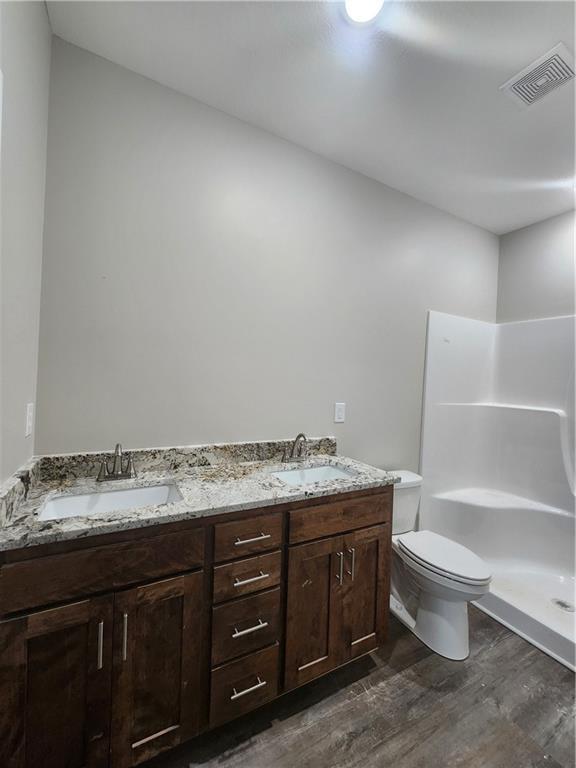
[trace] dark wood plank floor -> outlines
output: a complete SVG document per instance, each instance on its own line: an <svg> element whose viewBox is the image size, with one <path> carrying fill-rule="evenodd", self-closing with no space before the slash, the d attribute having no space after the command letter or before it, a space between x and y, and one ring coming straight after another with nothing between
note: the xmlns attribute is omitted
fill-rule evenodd
<svg viewBox="0 0 576 768"><path fill-rule="evenodd" d="M146 768L371 768L569 768L574 766L574 674L476 609L471 609L471 656L464 662L452 662L433 654L399 623L393 620L391 640L385 648L269 705L146 764Z"/></svg>

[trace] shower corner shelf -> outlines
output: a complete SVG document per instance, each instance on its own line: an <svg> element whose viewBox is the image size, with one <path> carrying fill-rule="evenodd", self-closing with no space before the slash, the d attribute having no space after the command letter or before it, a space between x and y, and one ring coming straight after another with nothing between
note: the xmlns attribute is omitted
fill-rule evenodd
<svg viewBox="0 0 576 768"><path fill-rule="evenodd" d="M562 417L566 417L566 411L562 409L549 407L513 403L493 402L480 402L441 402L437 405L446 406L461 406L487 408L497 408L533 412L552 413Z"/></svg>

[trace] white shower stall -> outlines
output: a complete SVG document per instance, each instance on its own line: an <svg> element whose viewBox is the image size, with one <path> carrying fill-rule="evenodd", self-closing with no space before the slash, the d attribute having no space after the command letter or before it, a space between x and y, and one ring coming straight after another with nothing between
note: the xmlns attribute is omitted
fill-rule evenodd
<svg viewBox="0 0 576 768"><path fill-rule="evenodd" d="M422 440L421 473L424 479L419 526L444 535L470 548L488 562L494 574L490 592L477 606L567 666L574 669L575 603L574 388L574 316L495 324L430 311L428 323Z"/></svg>

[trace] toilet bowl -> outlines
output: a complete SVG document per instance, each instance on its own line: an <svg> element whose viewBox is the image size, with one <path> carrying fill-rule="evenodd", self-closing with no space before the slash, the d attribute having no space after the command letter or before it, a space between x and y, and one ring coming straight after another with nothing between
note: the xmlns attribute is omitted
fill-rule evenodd
<svg viewBox="0 0 576 768"><path fill-rule="evenodd" d="M491 573L485 562L470 550L445 537L428 530L417 530L421 477L412 472L393 471L400 479L394 490L392 550L393 554L390 607L394 615L405 624L430 648L441 655L454 660L464 660L469 653L468 602L479 598L490 590Z"/></svg>

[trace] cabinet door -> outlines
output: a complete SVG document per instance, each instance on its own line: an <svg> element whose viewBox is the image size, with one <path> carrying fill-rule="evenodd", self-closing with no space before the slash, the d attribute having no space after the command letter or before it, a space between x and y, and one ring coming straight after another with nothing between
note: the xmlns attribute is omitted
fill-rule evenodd
<svg viewBox="0 0 576 768"><path fill-rule="evenodd" d="M201 572L172 578L116 594L114 604L114 687L112 741L113 768L127 768L150 758L159 752L174 746L197 733L202 703L201 665L209 663L204 659L203 576Z"/></svg>
<svg viewBox="0 0 576 768"><path fill-rule="evenodd" d="M347 534L344 539L344 550L345 562L343 595L344 609L342 638L344 661L349 660L375 649L383 643L387 632L389 589L390 537L390 525L381 525Z"/></svg>
<svg viewBox="0 0 576 768"><path fill-rule="evenodd" d="M285 689L295 688L329 671L341 663L341 649L342 605L341 594L344 569L343 537L335 537L325 540L294 547L289 550L287 607L285 678Z"/></svg>
<svg viewBox="0 0 576 768"><path fill-rule="evenodd" d="M0 765L6 768L102 768L108 766L111 682L112 629L112 596L84 601L32 614L21 618L0 622Z"/></svg>

